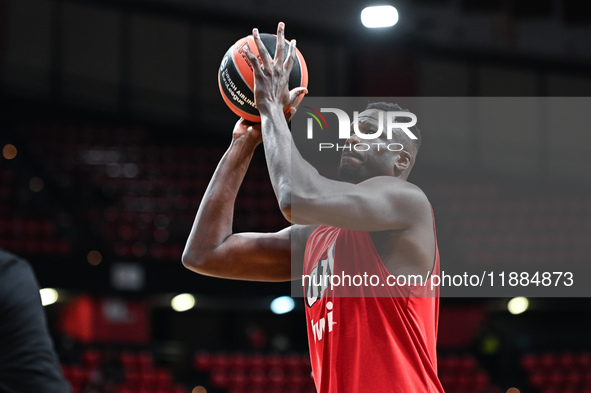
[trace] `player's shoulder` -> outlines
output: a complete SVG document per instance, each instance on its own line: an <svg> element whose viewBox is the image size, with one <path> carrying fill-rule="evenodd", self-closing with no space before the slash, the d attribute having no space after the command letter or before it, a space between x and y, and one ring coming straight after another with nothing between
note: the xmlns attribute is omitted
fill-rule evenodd
<svg viewBox="0 0 591 393"><path fill-rule="evenodd" d="M431 206L426 194L420 187L406 180L391 176L376 176L363 182L370 190L383 195L389 198L395 198L398 202L405 203L403 202L409 203L417 207L428 208L430 211Z"/></svg>
<svg viewBox="0 0 591 393"><path fill-rule="evenodd" d="M5 265L21 263L26 263L26 261L22 258L12 253L0 248L0 264Z"/></svg>

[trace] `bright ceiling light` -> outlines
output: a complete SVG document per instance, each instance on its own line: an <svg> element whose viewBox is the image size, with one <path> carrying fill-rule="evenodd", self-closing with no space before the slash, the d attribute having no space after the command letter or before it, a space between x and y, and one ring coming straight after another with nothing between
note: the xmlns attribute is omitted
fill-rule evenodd
<svg viewBox="0 0 591 393"><path fill-rule="evenodd" d="M398 12L395 7L387 5L381 6L373 6L364 8L361 13L361 20L364 26L368 28L378 28L389 27L395 25L398 21L399 17Z"/></svg>
<svg viewBox="0 0 591 393"><path fill-rule="evenodd" d="M41 300L43 306L47 306L53 304L57 301L59 296L57 291L53 288L44 288L39 290L40 294Z"/></svg>
<svg viewBox="0 0 591 393"><path fill-rule="evenodd" d="M515 315L520 314L524 312L528 309L529 305L529 300L525 297L515 297L509 301L507 306L508 310L510 313Z"/></svg>
<svg viewBox="0 0 591 393"><path fill-rule="evenodd" d="M289 296L282 296L277 298L272 301L270 307L272 312L276 314L284 314L289 312L294 309L295 304L294 299Z"/></svg>
<svg viewBox="0 0 591 393"><path fill-rule="evenodd" d="M193 308L195 304L195 299L193 295L187 293L183 293L178 295L173 298L171 302L171 306L175 311L179 312L183 312L189 310Z"/></svg>

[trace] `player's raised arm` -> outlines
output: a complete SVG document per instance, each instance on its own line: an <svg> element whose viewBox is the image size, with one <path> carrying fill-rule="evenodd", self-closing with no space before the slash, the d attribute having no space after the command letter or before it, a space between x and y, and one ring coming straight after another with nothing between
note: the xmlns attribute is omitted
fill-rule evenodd
<svg viewBox="0 0 591 393"><path fill-rule="evenodd" d="M235 199L256 147L261 141L260 125L247 124L242 118L236 123L231 144L218 165L202 200L182 256L183 265L189 269L201 274L223 278L260 281L285 281L291 279L291 267L292 251L296 257L303 255L306 237L301 237L302 228L298 226L290 227L276 233L232 233L232 227ZM292 250L292 236L296 246L301 244L301 249Z"/></svg>
<svg viewBox="0 0 591 393"><path fill-rule="evenodd" d="M247 50L255 76L255 100L261 114L263 140L270 176L282 213L292 223L311 225L327 225L341 228L368 231L405 229L419 218L427 223L431 220L429 203L423 192L417 187L405 181L408 173L412 167L416 153L411 142L401 151L395 153L385 150L367 153L357 152L349 157L344 155L340 166L359 167L358 174L346 181L334 181L321 176L299 153L293 142L291 134L283 115L284 107L289 104L288 77L294 62L295 50L295 40L291 41L288 53L284 54L283 47L277 47L275 58L271 59L260 39L258 30L254 29L253 34L262 62L262 66L253 54ZM376 110L369 110L360 115L361 128L371 133L380 119ZM284 41L284 25L280 23L278 29L278 42ZM372 174L366 177L364 171Z"/></svg>

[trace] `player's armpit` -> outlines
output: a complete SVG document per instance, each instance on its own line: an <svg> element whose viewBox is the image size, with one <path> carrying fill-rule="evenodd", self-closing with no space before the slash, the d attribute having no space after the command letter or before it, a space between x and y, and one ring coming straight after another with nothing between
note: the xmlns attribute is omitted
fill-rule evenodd
<svg viewBox="0 0 591 393"><path fill-rule="evenodd" d="M232 234L214 249L205 253L193 253L190 249L186 249L182 256L183 265L193 271L205 275L221 278L254 281L267 281L272 282L292 280L292 270L295 274L294 280L301 275L304 250L307 239L312 230L301 226L295 225L274 233L244 233ZM292 266L293 262L298 266Z"/></svg>
<svg viewBox="0 0 591 393"><path fill-rule="evenodd" d="M292 185L290 212L290 222L305 225L327 225L340 228L365 231L401 230L406 229L420 218L430 218L430 204L425 194L416 186L404 180L389 176L377 176L358 184L354 184L330 180L325 178L302 185Z"/></svg>

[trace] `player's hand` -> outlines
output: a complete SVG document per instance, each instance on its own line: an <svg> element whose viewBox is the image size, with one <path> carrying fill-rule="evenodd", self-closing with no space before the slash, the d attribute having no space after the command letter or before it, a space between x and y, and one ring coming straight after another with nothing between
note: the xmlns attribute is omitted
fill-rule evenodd
<svg viewBox="0 0 591 393"><path fill-rule="evenodd" d="M294 65L296 53L296 40L290 41L289 45L288 54L284 53L285 44L284 33L285 26L281 21L278 26L277 35L277 42L275 58L271 58L259 35L258 29L253 29L253 35L255 43L257 47L262 65L257 58L246 45L245 52L253 67L254 79L255 83L254 88L255 102L260 112L263 113L271 107L278 104L282 109L287 110L292 106L292 102L308 90L297 90L293 98L288 89L289 76Z"/></svg>
<svg viewBox="0 0 591 393"><path fill-rule="evenodd" d="M261 123L256 123L248 121L241 117L235 124L233 132L233 139L236 140L242 138L250 140L256 143L256 145L260 144L262 140ZM293 116L297 111L297 109L304 96L307 92L307 88L302 87L301 87L290 90L290 100L291 104L288 112L285 112L286 121L289 122Z"/></svg>
<svg viewBox="0 0 591 393"><path fill-rule="evenodd" d="M248 121L241 117L236 123L233 130L233 140L246 140L252 142L256 145L261 144L262 140L261 124Z"/></svg>

